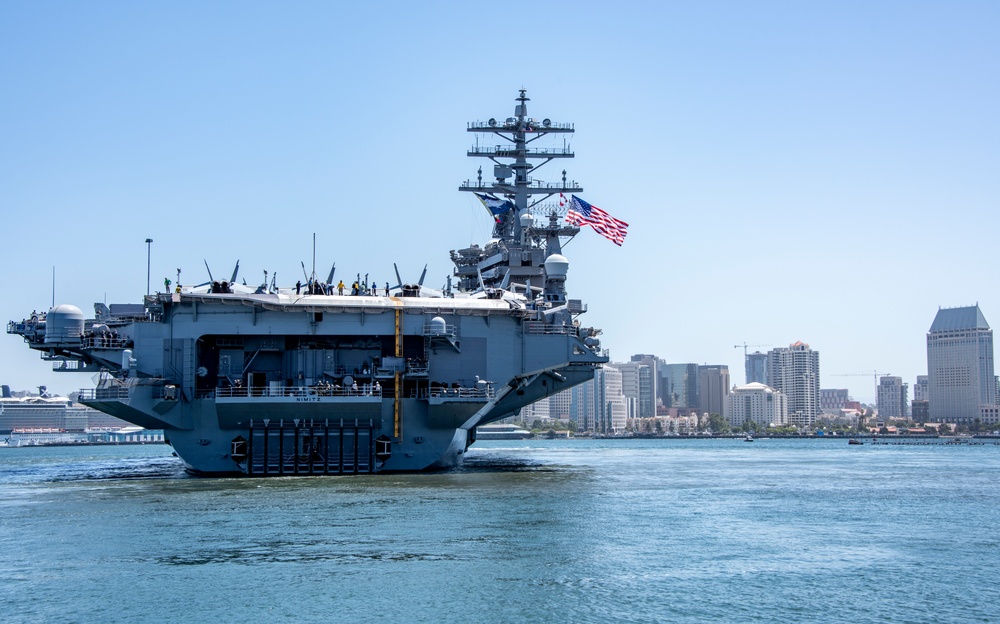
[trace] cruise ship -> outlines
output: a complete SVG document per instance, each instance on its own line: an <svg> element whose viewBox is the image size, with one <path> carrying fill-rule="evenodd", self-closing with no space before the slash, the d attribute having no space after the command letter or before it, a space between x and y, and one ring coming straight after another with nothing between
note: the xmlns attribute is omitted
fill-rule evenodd
<svg viewBox="0 0 1000 624"><path fill-rule="evenodd" d="M38 395L15 396L6 384L0 387L0 446L30 446L54 444L78 444L105 443L111 441L158 440L158 432L148 432L140 430L126 422L89 407L75 403L68 397L50 395L42 385Z"/></svg>

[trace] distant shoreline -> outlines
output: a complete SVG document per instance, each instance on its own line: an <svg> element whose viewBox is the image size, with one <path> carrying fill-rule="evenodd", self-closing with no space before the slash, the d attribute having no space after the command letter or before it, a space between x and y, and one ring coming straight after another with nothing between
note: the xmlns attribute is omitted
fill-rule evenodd
<svg viewBox="0 0 1000 624"><path fill-rule="evenodd" d="M100 446L131 446L154 445L165 445L167 442L157 441L98 441L96 442L61 442L43 443L12 445L0 444L0 448L22 449L29 448L56 447Z"/></svg>
<svg viewBox="0 0 1000 624"><path fill-rule="evenodd" d="M1000 435L963 435L919 434L907 435L885 434L846 434L836 435L796 434L752 434L754 440L775 439L796 439L845 440L856 439L864 441L875 440L879 442L897 440L917 440L951 442L960 442L974 440L993 440L1000 444ZM558 431L555 436L550 438L547 434L534 434L531 439L588 439L611 440L637 440L641 439L662 440L728 439L743 440L747 434L735 434L657 435L640 434L616 436L592 435L576 435L567 437L563 431L561 436Z"/></svg>

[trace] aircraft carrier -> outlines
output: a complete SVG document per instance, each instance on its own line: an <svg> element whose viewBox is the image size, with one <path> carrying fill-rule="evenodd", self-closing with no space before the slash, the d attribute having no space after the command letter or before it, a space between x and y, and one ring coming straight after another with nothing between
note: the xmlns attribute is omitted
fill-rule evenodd
<svg viewBox="0 0 1000 624"><path fill-rule="evenodd" d="M561 246L580 229L565 222L559 199L582 190L574 181L543 182L532 175L542 166L575 156L567 146L534 147L536 139L574 133L574 125L529 116L527 94L521 89L511 117L467 124L467 131L477 137L467 156L490 160L494 172L460 184L459 191L475 193L495 222L491 241L451 252L455 273L442 290L429 289L420 282L383 289L357 282L343 288L313 275L293 287L279 287L273 279L255 287L235 283L237 277L145 296L141 304L96 305L93 319L71 304L63 304L8 324L8 333L19 335L58 371L98 373L96 387L82 390L79 402L141 427L161 430L187 469L197 474L261 476L370 473L441 469L456 466L475 439L475 428L515 414L524 406L588 380L607 358L600 348L599 330L580 324L586 306L565 292L569 265Z"/></svg>

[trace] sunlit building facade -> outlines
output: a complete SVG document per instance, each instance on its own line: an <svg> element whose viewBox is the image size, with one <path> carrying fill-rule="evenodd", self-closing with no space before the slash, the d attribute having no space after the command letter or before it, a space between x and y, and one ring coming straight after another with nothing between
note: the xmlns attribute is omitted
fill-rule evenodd
<svg viewBox="0 0 1000 624"><path fill-rule="evenodd" d="M786 395L788 402L788 412L789 424L804 427L812 427L820 411L819 362L819 352L812 350L808 344L799 341L786 348L776 348L768 352L768 377L770 386Z"/></svg>
<svg viewBox="0 0 1000 624"><path fill-rule="evenodd" d="M783 393L761 383L753 382L742 386L734 388L728 395L729 415L728 421L731 427L737 428L742 427L746 421L751 421L762 427L787 425L788 416L787 405L787 398Z"/></svg>
<svg viewBox="0 0 1000 624"><path fill-rule="evenodd" d="M981 417L982 407L996 405L996 381L994 375L993 342L992 332L979 306L939 309L927 335L928 405L931 421L971 424Z"/></svg>

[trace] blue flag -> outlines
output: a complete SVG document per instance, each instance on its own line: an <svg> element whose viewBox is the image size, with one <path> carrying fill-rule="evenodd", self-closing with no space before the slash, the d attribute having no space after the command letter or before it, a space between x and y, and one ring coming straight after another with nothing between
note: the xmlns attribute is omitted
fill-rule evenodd
<svg viewBox="0 0 1000 624"><path fill-rule="evenodd" d="M514 206L510 201L497 198L497 197L490 195L474 193L476 196L483 204L494 216L498 216L512 209Z"/></svg>

